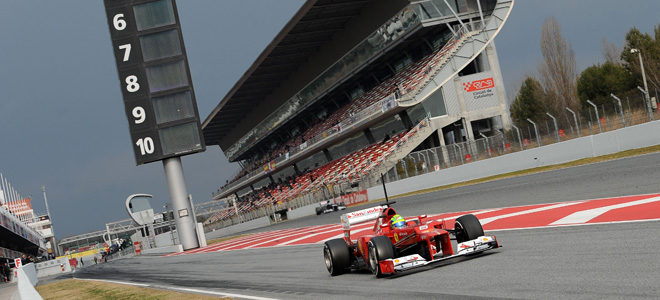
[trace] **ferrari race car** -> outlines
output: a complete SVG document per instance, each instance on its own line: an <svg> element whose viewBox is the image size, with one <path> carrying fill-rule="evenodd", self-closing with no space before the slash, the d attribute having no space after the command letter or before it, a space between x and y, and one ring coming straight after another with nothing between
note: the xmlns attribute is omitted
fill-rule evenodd
<svg viewBox="0 0 660 300"><path fill-rule="evenodd" d="M338 203L333 203L328 200L329 201L324 201L320 202L318 207L316 207L316 215L318 215L332 212L340 210L345 210L346 208L345 204L342 202Z"/></svg>
<svg viewBox="0 0 660 300"><path fill-rule="evenodd" d="M367 269L379 277L405 271L461 256L472 255L500 247L495 236L485 236L479 220L472 214L457 217L452 230L444 219L432 219L424 215L406 220L405 226L392 229L390 225L390 219L398 213L389 205L378 206L341 215L341 221L345 237L326 241L323 250L324 258L327 269L332 276L339 275L350 270ZM366 222L376 220L373 229L373 233L362 236L353 241L350 236L350 226ZM450 235L454 236L457 244L455 253Z"/></svg>

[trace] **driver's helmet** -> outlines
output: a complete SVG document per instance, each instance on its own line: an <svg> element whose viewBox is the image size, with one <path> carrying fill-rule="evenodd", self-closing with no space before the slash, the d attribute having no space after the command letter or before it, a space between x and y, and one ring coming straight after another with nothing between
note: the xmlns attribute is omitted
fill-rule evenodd
<svg viewBox="0 0 660 300"><path fill-rule="evenodd" d="M390 223L392 229L405 227L405 219L399 215L397 214L392 217Z"/></svg>

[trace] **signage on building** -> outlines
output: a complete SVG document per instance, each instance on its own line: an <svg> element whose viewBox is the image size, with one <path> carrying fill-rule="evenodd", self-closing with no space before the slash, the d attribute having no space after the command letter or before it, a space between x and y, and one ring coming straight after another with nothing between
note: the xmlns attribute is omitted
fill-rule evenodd
<svg viewBox="0 0 660 300"><path fill-rule="evenodd" d="M473 99L477 99L482 98L494 96L495 91L494 90L494 86L495 88L493 77L483 79L463 82L463 88L466 93L467 94L473 97Z"/></svg>
<svg viewBox="0 0 660 300"><path fill-rule="evenodd" d="M461 77L462 87L467 110L470 111L476 111L493 107L498 106L499 104L495 87L495 82L491 72L482 72Z"/></svg>

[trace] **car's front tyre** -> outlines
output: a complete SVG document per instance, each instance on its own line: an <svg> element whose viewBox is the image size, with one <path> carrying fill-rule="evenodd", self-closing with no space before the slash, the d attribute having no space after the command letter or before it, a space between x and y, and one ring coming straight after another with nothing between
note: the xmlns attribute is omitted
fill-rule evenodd
<svg viewBox="0 0 660 300"><path fill-rule="evenodd" d="M344 273L349 268L350 264L350 249L346 243L343 239L339 238L326 241L323 252L324 254L324 259L328 272L333 276L339 275Z"/></svg>
<svg viewBox="0 0 660 300"><path fill-rule="evenodd" d="M457 243L461 243L467 241L472 240L484 235L483 228L479 220L475 216L471 214L467 214L460 217L456 219L454 229Z"/></svg>
<svg viewBox="0 0 660 300"><path fill-rule="evenodd" d="M368 265L373 274L379 277L383 276L382 270L380 268L379 261L392 258L394 257L394 249L393 245L391 241L388 237L384 236L374 236L368 243Z"/></svg>

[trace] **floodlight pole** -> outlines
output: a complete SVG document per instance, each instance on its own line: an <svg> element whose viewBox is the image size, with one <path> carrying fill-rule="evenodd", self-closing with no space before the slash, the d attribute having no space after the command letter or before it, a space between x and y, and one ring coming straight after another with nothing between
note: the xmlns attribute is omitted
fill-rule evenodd
<svg viewBox="0 0 660 300"><path fill-rule="evenodd" d="M647 105L651 106L650 98L649 95L647 82L646 78L645 71L641 54L641 51L638 49L632 48L634 49L630 49L631 53L637 53L639 58L640 66L642 74L644 86L644 90L645 98Z"/></svg>
<svg viewBox="0 0 660 300"><path fill-rule="evenodd" d="M59 252L55 235L53 221L49 210L49 206L46 194L45 186L42 185L41 187L45 203L47 216L48 214L49 221L51 224L51 231L53 235L52 239L52 243L51 248L52 246L53 254L57 257L59 254Z"/></svg>
<svg viewBox="0 0 660 300"><path fill-rule="evenodd" d="M180 157L171 157L163 160L163 164L168 188L170 194L173 211L173 216L175 221L180 242L184 250L192 249L199 247L196 231L196 226L191 205L189 200Z"/></svg>
<svg viewBox="0 0 660 300"><path fill-rule="evenodd" d="M589 104L594 108L597 121L599 129L599 133L602 133L602 130L599 115L597 106L592 102L589 100L585 101Z"/></svg>
<svg viewBox="0 0 660 300"><path fill-rule="evenodd" d="M580 129L576 115L576 113L574 111L567 107L565 107L565 109L572 113L576 126L577 130L578 136L581 137L580 130Z"/></svg>

